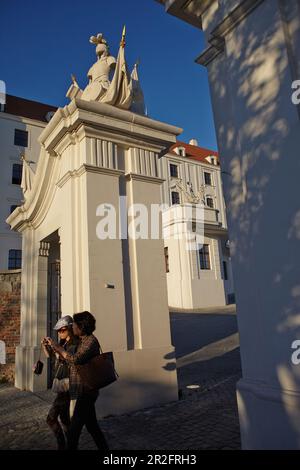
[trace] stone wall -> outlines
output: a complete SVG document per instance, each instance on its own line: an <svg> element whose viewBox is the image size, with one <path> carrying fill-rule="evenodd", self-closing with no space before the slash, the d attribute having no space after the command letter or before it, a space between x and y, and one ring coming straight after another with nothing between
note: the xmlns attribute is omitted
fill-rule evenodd
<svg viewBox="0 0 300 470"><path fill-rule="evenodd" d="M0 382L13 382L15 373L15 349L20 341L20 305L21 283L21 270L0 271L0 340L5 342L6 358L6 364L0 364Z"/></svg>

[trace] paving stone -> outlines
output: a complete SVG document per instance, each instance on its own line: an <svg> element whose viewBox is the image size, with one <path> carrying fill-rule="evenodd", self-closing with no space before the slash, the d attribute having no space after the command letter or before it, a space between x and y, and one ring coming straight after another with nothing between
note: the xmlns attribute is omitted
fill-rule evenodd
<svg viewBox="0 0 300 470"><path fill-rule="evenodd" d="M236 383L241 377L239 350L235 350L217 358L193 363L178 369L178 380L182 398L176 402L120 416L111 417L101 420L100 425L112 450L147 450L240 449L240 436L236 397ZM55 397L51 391L35 393L20 391L7 384L0 384L0 449L32 449L39 450L56 448L54 438L45 421L50 405ZM79 449L95 450L95 445L88 433L84 428L80 440ZM186 389L187 385L200 384L199 389Z"/></svg>

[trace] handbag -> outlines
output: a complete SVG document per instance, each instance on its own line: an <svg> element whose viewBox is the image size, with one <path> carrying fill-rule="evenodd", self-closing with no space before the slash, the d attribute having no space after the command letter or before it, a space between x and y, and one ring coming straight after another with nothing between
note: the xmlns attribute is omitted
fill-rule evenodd
<svg viewBox="0 0 300 470"><path fill-rule="evenodd" d="M51 387L52 392L57 393L65 393L69 391L69 377L66 377L65 374L66 371L63 369L67 366L65 365L67 364L61 363L58 368L54 380L53 378L52 389Z"/></svg>
<svg viewBox="0 0 300 470"><path fill-rule="evenodd" d="M43 368L43 362L39 360L38 360L34 366L33 369L34 374L38 375L42 374Z"/></svg>
<svg viewBox="0 0 300 470"><path fill-rule="evenodd" d="M69 391L69 378L59 379L54 377L51 390L55 393L65 393Z"/></svg>
<svg viewBox="0 0 300 470"><path fill-rule="evenodd" d="M100 346L100 354L92 358L85 364L75 366L79 375L84 388L88 390L97 390L105 387L111 384L116 381L119 376L116 371L114 367L113 354L112 352L105 352L104 354Z"/></svg>
<svg viewBox="0 0 300 470"><path fill-rule="evenodd" d="M36 363L34 364L33 369L34 374L38 375L42 374L43 368L43 363L40 359L41 355L41 351L42 347L40 347L39 357Z"/></svg>

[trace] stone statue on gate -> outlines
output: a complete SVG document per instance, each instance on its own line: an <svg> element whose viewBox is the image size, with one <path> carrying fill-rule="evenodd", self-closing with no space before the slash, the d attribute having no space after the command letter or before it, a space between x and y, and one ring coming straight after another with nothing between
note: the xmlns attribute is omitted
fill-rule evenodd
<svg viewBox="0 0 300 470"><path fill-rule="evenodd" d="M130 110L139 114L145 114L145 108L144 97L139 82L136 63L130 76L129 75L125 58L125 38L126 30L124 26L117 60L109 53L109 47L102 33L90 37L90 43L96 45L96 50L97 60L88 71L88 76L89 82L85 89L81 90L73 74L72 79L73 83L66 94L71 100L77 97L83 100L100 102L112 105L122 109Z"/></svg>
<svg viewBox="0 0 300 470"><path fill-rule="evenodd" d="M108 46L106 41L101 33L96 36L91 36L90 43L95 44L96 48L97 62L95 62L89 70L87 76L88 74L89 83L83 92L81 98L88 101L100 101L101 97L106 93L109 88L110 84L110 72L115 69L116 63L116 59L110 55Z"/></svg>

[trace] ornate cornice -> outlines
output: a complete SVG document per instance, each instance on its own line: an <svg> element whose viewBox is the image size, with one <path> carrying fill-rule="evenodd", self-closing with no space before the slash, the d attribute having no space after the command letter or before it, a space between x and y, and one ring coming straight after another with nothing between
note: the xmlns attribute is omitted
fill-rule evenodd
<svg viewBox="0 0 300 470"><path fill-rule="evenodd" d="M244 0L225 17L211 32L208 42L210 43L210 47L203 51L198 58L196 58L195 62L201 65L206 66L212 61L221 53L225 50L225 39L227 34L229 33L244 19L257 7L265 0Z"/></svg>
<svg viewBox="0 0 300 470"><path fill-rule="evenodd" d="M86 164L82 164L77 170L69 171L61 178L60 179L56 184L59 188L62 188L63 186L69 179L78 177L87 172L91 172L100 174L104 174L112 176L119 177L124 174L124 171L122 170L113 169L104 167L100 167L92 165Z"/></svg>
<svg viewBox="0 0 300 470"><path fill-rule="evenodd" d="M156 184L161 184L166 181L163 179L156 177L144 175L130 172L130 173L125 174L125 178L129 181L133 180L137 180L145 182L148 182Z"/></svg>
<svg viewBox="0 0 300 470"><path fill-rule="evenodd" d="M257 7L265 0L244 0L235 8L213 29L211 33L212 37L221 37L225 38L226 35L231 31L244 19Z"/></svg>
<svg viewBox="0 0 300 470"><path fill-rule="evenodd" d="M12 229L20 232L25 230L30 225L36 228L42 223L46 216L57 191L71 178L78 177L85 172L95 172L117 177L124 175L124 171L90 165L82 162L81 156L85 157L86 146L83 150L79 146L82 139L91 133L96 138L102 139L104 132L116 135L120 140L128 139L128 147L138 147L140 141L148 148L157 153L167 146L176 142L176 136L183 131L180 128L167 124L121 109L106 104L86 101L74 98L71 103L63 108L59 108L39 137L39 141L41 145L41 150L31 191L27 191L24 204L18 208L6 219ZM69 162L68 157L62 162L60 155L71 145L75 147L75 157ZM129 177L153 183L160 184L164 181L158 178L139 175ZM75 167L81 164L80 168Z"/></svg>
<svg viewBox="0 0 300 470"><path fill-rule="evenodd" d="M212 2L212 0L155 0L160 4L164 5L166 12L181 19L186 22L198 28L202 29L202 21L201 16L203 12L207 9Z"/></svg>
<svg viewBox="0 0 300 470"><path fill-rule="evenodd" d="M143 142L154 142L161 149L165 148L168 144L172 144L176 142L176 136L182 133L181 128L158 121L103 103L91 102L75 98L71 103L63 108L58 109L49 123L39 137L39 141L44 148L48 151L57 151L57 146L66 133L71 134L83 125L96 130L101 131L113 132L117 135L126 136L133 142L138 139L143 140Z"/></svg>

